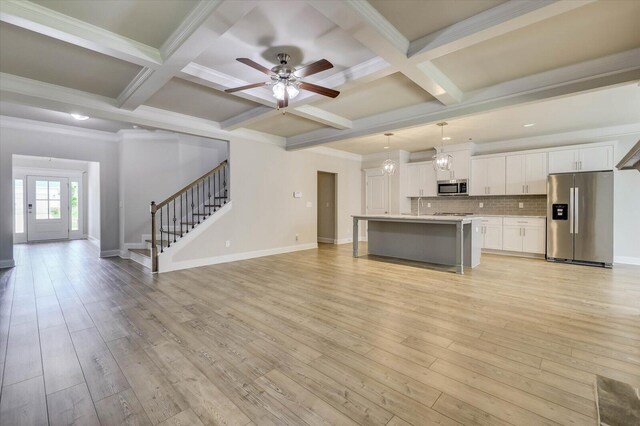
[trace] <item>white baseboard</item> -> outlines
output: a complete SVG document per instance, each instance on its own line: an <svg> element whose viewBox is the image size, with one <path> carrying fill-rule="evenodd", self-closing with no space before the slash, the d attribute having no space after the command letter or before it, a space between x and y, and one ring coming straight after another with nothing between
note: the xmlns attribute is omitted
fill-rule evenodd
<svg viewBox="0 0 640 426"><path fill-rule="evenodd" d="M317 243L304 244L253 251L220 256L183 261L173 262L168 266L163 267L161 257L158 267L160 272L168 272L178 270L198 267L238 261L261 257L312 249L317 249Z"/></svg>
<svg viewBox="0 0 640 426"><path fill-rule="evenodd" d="M349 237L350 238L346 238L338 239L336 243L339 244L345 244L352 243L353 241L353 239Z"/></svg>
<svg viewBox="0 0 640 426"><path fill-rule="evenodd" d="M100 251L100 256L101 258L110 257L120 256L121 252L121 250L117 249L115 250L104 250Z"/></svg>
<svg viewBox="0 0 640 426"><path fill-rule="evenodd" d="M317 242L319 243L336 244L337 242L337 240L330 238L321 237L317 237Z"/></svg>
<svg viewBox="0 0 640 426"><path fill-rule="evenodd" d="M614 258L614 263L617 264L640 265L640 258L636 257L616 256Z"/></svg>
<svg viewBox="0 0 640 426"><path fill-rule="evenodd" d="M5 260L0 260L0 269L9 268L15 267L15 260L13 259L7 259Z"/></svg>
<svg viewBox="0 0 640 426"><path fill-rule="evenodd" d="M509 251L502 250L488 249L482 249L482 253L490 254L494 254L508 256L521 257L539 259L545 259L545 254Z"/></svg>

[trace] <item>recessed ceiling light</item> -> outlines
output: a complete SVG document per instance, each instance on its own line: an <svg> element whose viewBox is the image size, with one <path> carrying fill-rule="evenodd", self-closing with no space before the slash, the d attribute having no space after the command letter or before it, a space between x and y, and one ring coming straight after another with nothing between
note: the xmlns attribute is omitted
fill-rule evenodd
<svg viewBox="0 0 640 426"><path fill-rule="evenodd" d="M75 119L81 121L83 121L88 119L91 117L75 113L71 113L70 115Z"/></svg>
<svg viewBox="0 0 640 426"><path fill-rule="evenodd" d="M535 126L535 123L526 123L528 124L524 124L523 127L528 128L526 127L531 127Z"/></svg>
<svg viewBox="0 0 640 426"><path fill-rule="evenodd" d="M451 137L442 137L442 140L445 141L451 140Z"/></svg>
<svg viewBox="0 0 640 426"><path fill-rule="evenodd" d="M389 146L385 146L384 149L389 149Z"/></svg>
<svg viewBox="0 0 640 426"><path fill-rule="evenodd" d="M137 129L140 127L136 125L133 125L132 127L133 129Z"/></svg>

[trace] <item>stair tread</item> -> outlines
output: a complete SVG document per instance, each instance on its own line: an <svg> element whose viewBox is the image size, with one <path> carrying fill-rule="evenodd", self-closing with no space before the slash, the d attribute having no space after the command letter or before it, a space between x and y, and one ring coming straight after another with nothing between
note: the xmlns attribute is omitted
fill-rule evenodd
<svg viewBox="0 0 640 426"><path fill-rule="evenodd" d="M150 258L151 256L151 250L149 249L130 249L128 250L139 255Z"/></svg>
<svg viewBox="0 0 640 426"><path fill-rule="evenodd" d="M166 246L168 245L168 241L166 240L158 240L160 239L156 240L156 245L158 245L163 244L161 245ZM150 239L148 239L144 241L148 243L152 243L152 240Z"/></svg>

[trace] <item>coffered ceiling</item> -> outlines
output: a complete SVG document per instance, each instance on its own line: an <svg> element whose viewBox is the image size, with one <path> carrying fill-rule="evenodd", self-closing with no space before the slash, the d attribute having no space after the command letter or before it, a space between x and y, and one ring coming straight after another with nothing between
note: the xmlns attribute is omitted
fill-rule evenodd
<svg viewBox="0 0 640 426"><path fill-rule="evenodd" d="M508 0L360 0L348 1L304 0L268 1L142 0L77 1L73 0L0 1L0 97L3 103L2 114L45 120L58 113L83 112L102 126L140 125L227 139L235 135L283 141L290 150L325 144L353 152L372 152L370 141L387 130L406 136L406 149L423 149L424 134L417 131L443 119L457 124L451 129L483 119L513 120L556 104L553 115L535 118L541 123L536 132L573 130L640 121L631 108L640 78L640 2L633 0ZM277 111L269 86L226 95L224 89L267 80L267 76L234 60L244 56L271 68L278 52L289 53L294 66L305 65L326 57L335 67L304 80L342 91L335 100L304 91L284 111ZM481 141L530 135L531 131L515 125L511 130L475 134ZM589 121L569 108L581 108L587 101ZM612 95L620 98L611 114ZM37 113L38 108L51 113Z"/></svg>

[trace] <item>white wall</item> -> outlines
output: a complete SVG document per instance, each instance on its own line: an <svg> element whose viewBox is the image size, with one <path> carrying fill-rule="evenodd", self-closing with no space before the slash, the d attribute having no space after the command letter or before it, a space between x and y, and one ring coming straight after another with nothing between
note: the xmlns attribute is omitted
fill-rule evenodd
<svg viewBox="0 0 640 426"><path fill-rule="evenodd" d="M325 151L311 149L289 152L274 144L233 139L230 144L232 210L215 221L201 225L202 231L191 236L186 244L179 242L160 258L160 270L203 265L221 261L294 250L315 247L317 235L317 171L336 173L338 182L337 221L337 238L339 242L352 241L352 214L361 213L361 163L359 159L342 158L321 153ZM293 198L294 191L302 191L302 198ZM231 241L231 247L225 247L226 240Z"/></svg>
<svg viewBox="0 0 640 426"><path fill-rule="evenodd" d="M100 164L96 162L88 162L87 179L86 178L87 185L87 222L87 236L94 240L100 240Z"/></svg>
<svg viewBox="0 0 640 426"><path fill-rule="evenodd" d="M640 172L633 170L627 170L621 171L616 169L614 175L614 261L621 263L631 263L640 265ZM618 142L614 150L614 165L618 163L640 138L640 133L618 138Z"/></svg>
<svg viewBox="0 0 640 426"><path fill-rule="evenodd" d="M94 161L100 163L100 197L101 237L100 250L103 255L113 254L119 247L118 233L113 231L119 228L118 195L118 152L117 136L108 132L89 131L82 129L72 129L67 126L44 124L35 121L4 117L0 118L0 201L0 239L0 266L10 266L13 262L13 254L12 217L13 203L3 200L11 200L12 188L12 155L25 155L61 158L83 161Z"/></svg>
<svg viewBox="0 0 640 426"><path fill-rule="evenodd" d="M120 172L120 191L121 209L120 236L123 250L130 244L141 244L143 235L151 235L150 201L159 202L172 195L183 187L212 169L228 157L228 142L166 132L134 131L119 131L121 139L119 144Z"/></svg>

